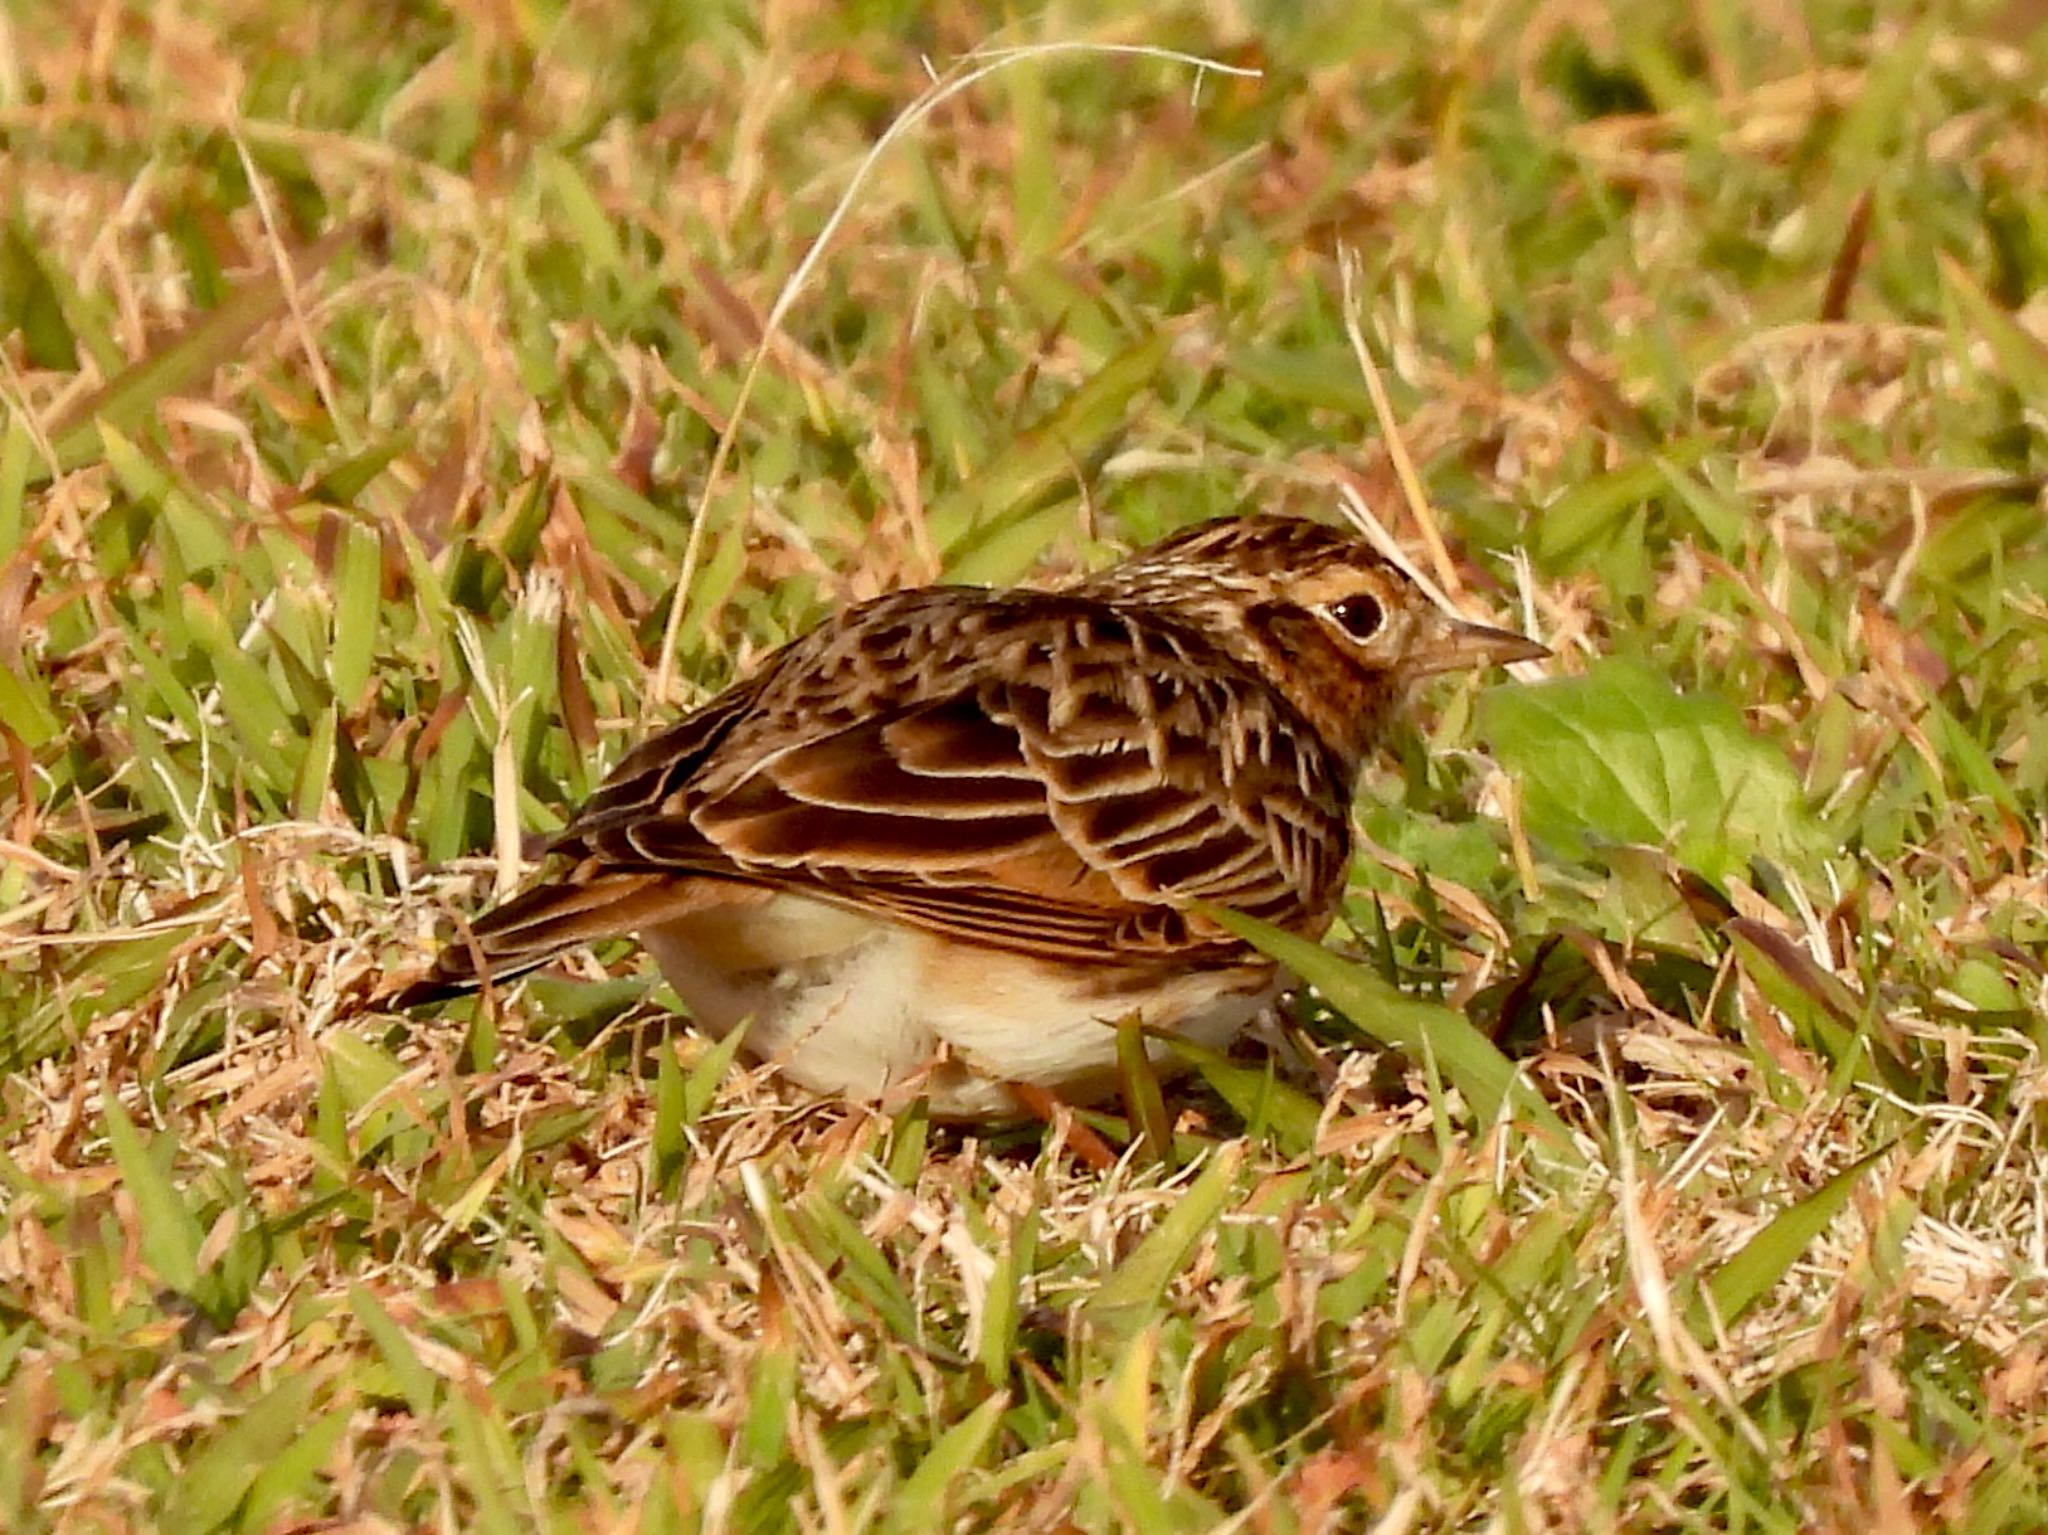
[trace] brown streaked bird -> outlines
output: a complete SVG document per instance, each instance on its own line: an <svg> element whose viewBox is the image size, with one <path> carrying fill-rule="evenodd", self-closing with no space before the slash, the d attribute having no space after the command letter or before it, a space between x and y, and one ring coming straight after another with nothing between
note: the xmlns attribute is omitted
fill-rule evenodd
<svg viewBox="0 0 2048 1535"><path fill-rule="evenodd" d="M489 912L396 1002L406 1007L477 987L477 958L500 983L586 941L637 933L697 1022L718 1037L747 1022L746 1048L807 1088L871 1100L922 1091L938 1116L967 1120L1018 1114L1017 1083L1082 1102L1114 1083L1116 1023L1129 1018L1214 1048L1227 1044L1281 987L1276 966L1193 908L1211 902L1319 939L1335 914L1351 853L1349 801L1386 712L1418 677L1546 654L1523 636L1450 617L1357 536L1305 519L1260 514L1195 526L1102 572L1053 589L913 588L860 604L775 652L749 677L630 753L553 842L560 872Z"/></svg>

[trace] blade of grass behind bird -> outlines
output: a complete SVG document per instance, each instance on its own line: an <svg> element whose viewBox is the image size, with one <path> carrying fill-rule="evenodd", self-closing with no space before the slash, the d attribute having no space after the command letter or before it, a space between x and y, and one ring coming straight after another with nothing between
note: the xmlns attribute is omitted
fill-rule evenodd
<svg viewBox="0 0 2048 1535"><path fill-rule="evenodd" d="M1182 1038L1168 1037L1164 1046L1174 1057L1195 1070L1244 1123L1246 1135L1254 1140L1269 1137L1290 1157L1307 1153L1314 1146L1319 1120L1319 1107L1311 1097L1277 1079L1271 1066L1244 1065L1231 1060L1227 1055Z"/></svg>
<svg viewBox="0 0 2048 1535"><path fill-rule="evenodd" d="M1111 360L1037 423L1016 435L989 463L932 507L928 523L933 539L945 550L948 579L967 583L1015 581L1070 519L1058 489L1121 435L1133 401L1150 386L1171 352L1172 336L1162 331L1150 336Z"/></svg>
<svg viewBox="0 0 2048 1535"><path fill-rule="evenodd" d="M47 428L61 471L68 472L96 460L103 449L97 423L104 421L125 432L135 433L162 399L185 391L233 359L257 330L283 312L290 298L283 279L274 268L237 286L218 306L202 314L98 390L61 413ZM326 234L306 249L293 264L298 283L307 282L361 233L361 225L352 224Z"/></svg>
<svg viewBox="0 0 2048 1535"><path fill-rule="evenodd" d="M1342 1015L1370 1037L1417 1060L1432 1057L1445 1076L1463 1094L1481 1123L1492 1123L1506 1106L1544 1132L1556 1151L1576 1162L1579 1156L1566 1126L1502 1053L1463 1017L1447 1008L1408 997L1360 965L1352 964L1314 943L1240 913L1205 905L1203 912L1286 967L1325 998Z"/></svg>

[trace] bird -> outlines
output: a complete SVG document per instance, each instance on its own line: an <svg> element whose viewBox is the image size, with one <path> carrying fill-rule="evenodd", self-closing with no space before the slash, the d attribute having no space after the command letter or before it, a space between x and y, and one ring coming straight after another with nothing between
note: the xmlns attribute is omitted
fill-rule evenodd
<svg viewBox="0 0 2048 1535"><path fill-rule="evenodd" d="M718 1039L744 1025L741 1049L813 1092L886 1105L922 1096L935 1120L998 1121L1024 1117L1034 1089L1079 1106L1115 1090L1118 1026L1135 1020L1157 1061L1162 1035L1221 1050L1282 991L1285 975L1215 918L1226 907L1318 942L1335 918L1352 860L1351 800L1389 714L1417 680L1549 654L1539 642L1450 613L1358 534L1307 517L1258 511L1196 524L1095 574L1019 590L931 584L855 604L768 655L748 676L629 752L551 842L552 874L489 911L394 1000L404 1010L505 981L593 941L637 934L698 1026Z"/></svg>

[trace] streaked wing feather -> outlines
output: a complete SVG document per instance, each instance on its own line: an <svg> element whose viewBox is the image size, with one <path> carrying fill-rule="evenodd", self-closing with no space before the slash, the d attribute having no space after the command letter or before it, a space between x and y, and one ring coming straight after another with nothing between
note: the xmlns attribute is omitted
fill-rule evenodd
<svg viewBox="0 0 2048 1535"><path fill-rule="evenodd" d="M1013 599L939 589L882 599L784 649L755 679L628 757L563 839L613 870L717 875L867 909L970 942L1076 960L1176 954L1192 959L1236 949L1228 935L1182 910L1192 900L1216 900L1307 927L1324 921L1347 852L1342 775L1287 707L1191 630L1148 636L1143 624L1090 600L1039 593Z"/></svg>

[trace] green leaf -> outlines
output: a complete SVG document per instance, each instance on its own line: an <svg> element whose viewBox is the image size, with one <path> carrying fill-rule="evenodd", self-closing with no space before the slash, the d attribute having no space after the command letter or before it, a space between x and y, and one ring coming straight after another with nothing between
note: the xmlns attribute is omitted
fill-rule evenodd
<svg viewBox="0 0 2048 1535"><path fill-rule="evenodd" d="M1852 1191L1865 1173L1892 1150L1896 1142L1888 1142L1830 1178L1816 1191L1786 1208L1752 1236L1709 1280L1706 1291L1722 1324L1729 1326L1770 1290L1846 1206Z"/></svg>
<svg viewBox="0 0 2048 1535"><path fill-rule="evenodd" d="M1115 1337L1131 1337L1155 1316L1172 1279L1184 1268L1200 1239L1221 1214L1231 1194L1246 1153L1243 1143L1230 1141L1217 1148L1209 1164L1163 1220L1083 1305L1080 1312L1085 1322Z"/></svg>
<svg viewBox="0 0 2048 1535"><path fill-rule="evenodd" d="M419 1356L408 1337L368 1288L358 1284L350 1286L348 1301L352 1312L378 1349L414 1416L423 1423L435 1423L438 1391L434 1374Z"/></svg>
<svg viewBox="0 0 2048 1535"><path fill-rule="evenodd" d="M0 668L0 725L13 734L31 749L42 746L58 733L59 725L40 683L24 669Z"/></svg>
<svg viewBox="0 0 2048 1535"><path fill-rule="evenodd" d="M923 1346L920 1316L887 1258L851 1217L835 1203L831 1190L815 1188L793 1209L792 1217L807 1250L822 1261L829 1257L828 1270L843 1291L860 1299L904 1344Z"/></svg>
<svg viewBox="0 0 2048 1535"><path fill-rule="evenodd" d="M371 1041L351 1032L336 1030L322 1042L323 1053L345 1110L350 1117L361 1116L360 1122L353 1127L356 1143L366 1155L403 1118L402 1111L386 1091L404 1072L399 1063Z"/></svg>
<svg viewBox="0 0 2048 1535"><path fill-rule="evenodd" d="M1523 821L1532 834L1575 857L1585 857L1595 839L1670 849L1681 863L1713 879L1725 878L1758 853L1790 860L1818 845L1799 780L1780 750L1750 733L1732 704L1713 694L1681 694L1659 675L1632 661L1610 659L1578 678L1490 691L1480 702L1477 728L1494 756L1523 783Z"/></svg>
<svg viewBox="0 0 2048 1535"><path fill-rule="evenodd" d="M1873 1009L1845 982L1816 963L1802 946L1760 923L1745 919L1727 921L1722 930L1732 943L1743 973L1754 982L1766 1000L1793 1025L1801 1044L1822 1054L1841 1076L1879 1090L1908 1095L1916 1091L1909 1073L1873 1030Z"/></svg>
<svg viewBox="0 0 2048 1535"><path fill-rule="evenodd" d="M891 1504L891 1528L907 1532L923 1532L947 1528L947 1493L959 1478L974 1467L986 1451L1009 1404L1005 1396L994 1396L984 1401L944 1433L897 1492Z"/></svg>
<svg viewBox="0 0 2048 1535"><path fill-rule="evenodd" d="M990 463L932 508L928 522L934 539L946 552L949 579L965 582L997 582L1017 579L1071 517L1057 493L1121 434L1132 401L1151 384L1170 354L1172 336L1160 331L1115 357L1048 415L1008 443Z"/></svg>
<svg viewBox="0 0 2048 1535"><path fill-rule="evenodd" d="M62 468L68 471L95 460L102 441L97 423L105 422L132 434L147 422L160 399L187 392L237 356L257 330L284 311L289 297L275 269L236 288L219 306L200 315L176 335L114 378L106 386L64 412L47 430ZM357 238L358 228L352 225L324 235L301 255L296 265L298 281L309 281L334 255Z"/></svg>
<svg viewBox="0 0 2048 1535"><path fill-rule="evenodd" d="M1003 1244L987 1286L977 1361L985 1381L992 1389L1009 1380L1019 1321L1023 1309L1022 1280L1035 1271L1040 1218L1036 1200L1013 1223L1008 1238Z"/></svg>
<svg viewBox="0 0 2048 1535"><path fill-rule="evenodd" d="M355 1417L351 1407L325 1413L308 1424L295 1417L289 1422L289 1440L261 1462L242 1506L240 1528L245 1532L272 1529L271 1516L291 1499L311 1500L310 1485Z"/></svg>
<svg viewBox="0 0 2048 1535"><path fill-rule="evenodd" d="M349 505L402 453L413 445L413 434L406 432L385 437L364 450L345 457L323 469L306 491L307 500L345 506Z"/></svg>
<svg viewBox="0 0 2048 1535"><path fill-rule="evenodd" d="M351 519L345 523L333 584L332 643L328 659L329 678L336 700L345 712L353 711L368 685L381 615L382 548L375 531Z"/></svg>
<svg viewBox="0 0 2048 1535"><path fill-rule="evenodd" d="M786 1343L767 1343L754 1358L751 1369L752 1384L737 1440L746 1464L761 1472L779 1464L787 1452L792 1411L798 1399L798 1372L796 1355Z"/></svg>
<svg viewBox="0 0 2048 1535"><path fill-rule="evenodd" d="M138 1209L142 1255L162 1284L183 1294L190 1294L198 1280L197 1258L205 1234L198 1220L186 1206L171 1178L156 1160L119 1101L110 1092L103 1102L107 1137L122 1178Z"/></svg>
<svg viewBox="0 0 2048 1535"><path fill-rule="evenodd" d="M1201 910L1291 970L1367 1036L1416 1060L1431 1059L1465 1098L1482 1124L1493 1122L1511 1102L1515 1113L1545 1131L1557 1153L1578 1161L1575 1145L1562 1121L1501 1052L1463 1017L1447 1008L1408 997L1372 971L1296 935L1235 912L1205 905Z"/></svg>
<svg viewBox="0 0 2048 1535"><path fill-rule="evenodd" d="M1139 1021L1133 1016L1118 1024L1116 1044L1117 1069L1126 1108L1151 1159L1170 1169L1176 1165L1171 1124Z"/></svg>
<svg viewBox="0 0 2048 1535"><path fill-rule="evenodd" d="M1321 1109L1312 1098L1277 1079L1270 1066L1256 1067L1235 1062L1223 1053L1178 1037L1165 1040L1167 1051L1197 1072L1245 1123L1247 1135L1256 1138L1268 1132L1284 1153L1292 1157L1306 1154L1314 1145Z"/></svg>
<svg viewBox="0 0 2048 1535"><path fill-rule="evenodd" d="M295 766L286 751L299 745L298 731L266 669L245 650L213 596L197 587L187 587L183 594L184 611L197 645L204 652L218 684L221 707L244 749L240 760L246 772L279 791L296 779Z"/></svg>
<svg viewBox="0 0 2048 1535"><path fill-rule="evenodd" d="M50 272L41 260L25 221L18 215L7 224L4 243L0 243L0 293L8 301L0 331L18 327L22 335L27 362L34 368L69 373L80 367L76 338L64 313L62 297Z"/></svg>
<svg viewBox="0 0 2048 1535"><path fill-rule="evenodd" d="M692 1069L683 1087L681 1111L683 1125L694 1126L715 1098L716 1092L744 1041L747 1029L744 1022L712 1045Z"/></svg>
<svg viewBox="0 0 2048 1535"><path fill-rule="evenodd" d="M654 1187L672 1195L679 1186L679 1177L689 1151L685 1110L685 1081L673 1044L664 1041L658 1050L654 1120L650 1140L650 1172Z"/></svg>
<svg viewBox="0 0 2048 1535"><path fill-rule="evenodd" d="M233 548L217 521L200 508L180 487L175 479L144 450L110 422L100 422L101 452L126 494L154 512L159 526L168 532L187 576L216 569L233 559Z"/></svg>
<svg viewBox="0 0 2048 1535"><path fill-rule="evenodd" d="M311 1376L286 1374L278 1387L254 1403L187 1461L163 1517L164 1530L212 1531L226 1524L254 1491L253 1484L276 1457L296 1447L307 1427L303 1420L316 1383ZM346 1423L348 1414L334 1414L328 1421L338 1428Z"/></svg>
<svg viewBox="0 0 2048 1535"><path fill-rule="evenodd" d="M1313 347L1243 346L1232 349L1228 362L1228 373L1265 396L1338 411L1359 420L1376 421L1372 398L1361 379L1358 362L1348 348L1334 341Z"/></svg>
<svg viewBox="0 0 2048 1535"><path fill-rule="evenodd" d="M9 412L0 439L0 562L5 562L19 546L27 518L26 491L32 465L36 457L36 448L25 413Z"/></svg>
<svg viewBox="0 0 2048 1535"><path fill-rule="evenodd" d="M1972 330L1988 344L2000 374L2015 388L2034 400L2048 395L2048 343L2020 324L1983 289L1965 267L1945 252L1936 252L1936 261L1949 293Z"/></svg>
<svg viewBox="0 0 2048 1535"><path fill-rule="evenodd" d="M1936 698L1928 699L1922 723L1946 770L1958 779L1967 793L1979 796L2018 818L2025 814L2016 793L1985 748L1970 734L1968 727Z"/></svg>
<svg viewBox="0 0 2048 1535"><path fill-rule="evenodd" d="M293 814L302 821L317 821L332 778L336 752L338 724L335 710L330 707L315 715L300 764L292 798Z"/></svg>

